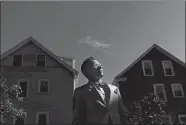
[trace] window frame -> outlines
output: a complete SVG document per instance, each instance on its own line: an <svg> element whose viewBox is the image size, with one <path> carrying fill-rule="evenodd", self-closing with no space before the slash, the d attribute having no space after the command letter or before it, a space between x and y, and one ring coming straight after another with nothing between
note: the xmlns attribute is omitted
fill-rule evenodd
<svg viewBox="0 0 186 125"><path fill-rule="evenodd" d="M50 93L50 80L48 79L39 79L38 82L38 86L37 93L41 93L44 94L47 93L45 94ZM42 80L43 81L48 81L48 92L40 92L40 88Z"/></svg>
<svg viewBox="0 0 186 125"><path fill-rule="evenodd" d="M154 76L154 71L153 67L152 60L144 60L140 61L142 62L142 67L144 76ZM146 74L145 70L145 66L144 63L146 62L150 63L151 71L152 69L152 74L148 75L150 74Z"/></svg>
<svg viewBox="0 0 186 125"><path fill-rule="evenodd" d="M185 98L185 95L183 89L182 84L178 83L175 83L171 84L171 86L174 99L175 98ZM173 86L175 85L179 85L180 86L180 90L182 94L182 96L176 96L174 91L174 87Z"/></svg>
<svg viewBox="0 0 186 125"><path fill-rule="evenodd" d="M12 61L12 66L15 67L23 67L23 54L13 54ZM16 55L21 55L22 57L21 66L14 66L14 56Z"/></svg>
<svg viewBox="0 0 186 125"><path fill-rule="evenodd" d="M39 55L43 55L45 58L45 63L44 68L46 68L46 55L42 54L36 54L36 60L35 67L41 68L41 66L37 66L37 64L38 58L37 60L38 56Z"/></svg>
<svg viewBox="0 0 186 125"><path fill-rule="evenodd" d="M13 125L15 125L16 121L16 118L13 118L13 123L12 121ZM26 118L22 119L24 120L24 125L26 125Z"/></svg>
<svg viewBox="0 0 186 125"><path fill-rule="evenodd" d="M180 123L184 123L181 119L181 117L186 117L186 115L178 115L178 120L179 118Z"/></svg>
<svg viewBox="0 0 186 125"><path fill-rule="evenodd" d="M26 80L27 84L27 90L26 95L28 96L22 98L28 98L29 90L29 80L27 79L20 79L18 80L18 84L20 87L20 82L25 82Z"/></svg>
<svg viewBox="0 0 186 125"><path fill-rule="evenodd" d="M156 83L158 84L153 84L154 92L156 94L157 94L156 90L156 86L162 86L163 87L163 91L165 100L163 101L167 102L167 97L165 88L163 83Z"/></svg>
<svg viewBox="0 0 186 125"><path fill-rule="evenodd" d="M36 112L36 125L38 125L39 115L42 114L46 114L46 124L49 125L49 112L47 111L38 111L40 112Z"/></svg>
<svg viewBox="0 0 186 125"><path fill-rule="evenodd" d="M161 61L164 73L165 76L175 76L174 69L172 63L172 61L168 60L163 60ZM172 75L167 75L165 69L164 63L167 63L165 62L169 62L171 67Z"/></svg>

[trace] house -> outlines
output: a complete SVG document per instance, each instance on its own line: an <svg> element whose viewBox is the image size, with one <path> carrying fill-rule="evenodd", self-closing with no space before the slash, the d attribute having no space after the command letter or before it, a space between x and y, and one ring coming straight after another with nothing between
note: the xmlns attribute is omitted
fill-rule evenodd
<svg viewBox="0 0 186 125"><path fill-rule="evenodd" d="M118 75L115 78L113 84L119 87L120 91L121 91L121 95L125 102L128 107L130 106L132 102L136 100L140 100L149 93L153 92L157 94L167 102L167 108L166 106L168 112L173 112L177 113L178 118L181 122L185 121L186 117L186 77L185 63L181 61L177 58L159 46L155 44L154 44L137 59L123 71Z"/></svg>
<svg viewBox="0 0 186 125"><path fill-rule="evenodd" d="M27 111L27 118L23 120L17 120L9 118L6 120L7 124L14 124L18 125L27 124L52 124L56 125L65 124L70 124L72 121L72 100L75 80L77 80L78 76L78 72L74 69L75 61L73 58L63 57L59 57L54 54L41 44L32 37L29 37L20 43L1 55L1 74L7 78L7 84L19 84L23 91L20 96L24 97L24 102L15 102L19 105L17 106L23 108Z"/></svg>

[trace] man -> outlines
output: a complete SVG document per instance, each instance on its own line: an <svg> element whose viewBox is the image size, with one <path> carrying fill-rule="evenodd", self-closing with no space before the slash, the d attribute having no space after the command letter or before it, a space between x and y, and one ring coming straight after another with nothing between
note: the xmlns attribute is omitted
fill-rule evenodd
<svg viewBox="0 0 186 125"><path fill-rule="evenodd" d="M128 120L127 119L128 111L126 107L124 106L123 101L120 95L119 89L115 86L104 83L101 79L103 76L103 69L101 64L93 57L88 57L83 63L81 67L81 70L84 76L89 80L88 83L80 87L75 89L74 93L73 104L73 119L72 123L75 124L122 124L126 124Z"/></svg>

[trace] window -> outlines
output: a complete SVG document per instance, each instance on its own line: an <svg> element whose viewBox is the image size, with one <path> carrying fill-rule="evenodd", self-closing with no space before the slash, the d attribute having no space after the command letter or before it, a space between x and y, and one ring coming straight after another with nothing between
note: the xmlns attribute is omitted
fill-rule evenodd
<svg viewBox="0 0 186 125"><path fill-rule="evenodd" d="M49 113L47 112L37 112L36 117L36 124L39 125L45 125L49 124Z"/></svg>
<svg viewBox="0 0 186 125"><path fill-rule="evenodd" d="M37 55L36 60L36 66L39 67L45 67L45 55Z"/></svg>
<svg viewBox="0 0 186 125"><path fill-rule="evenodd" d="M13 125L25 125L25 119L17 118L18 119L13 119Z"/></svg>
<svg viewBox="0 0 186 125"><path fill-rule="evenodd" d="M162 61L162 64L165 76L174 76L174 72L173 67L171 61Z"/></svg>
<svg viewBox="0 0 186 125"><path fill-rule="evenodd" d="M14 55L13 58L13 66L21 66L22 64L23 58L22 60L22 55Z"/></svg>
<svg viewBox="0 0 186 125"><path fill-rule="evenodd" d="M182 123L186 123L186 115L178 115L180 123L181 122Z"/></svg>
<svg viewBox="0 0 186 125"><path fill-rule="evenodd" d="M183 89L181 84L171 84L172 89L173 93L173 96L176 98L183 98L184 96L184 94Z"/></svg>
<svg viewBox="0 0 186 125"><path fill-rule="evenodd" d="M143 70L144 76L153 76L154 74L152 63L152 61L148 60L143 60L142 63Z"/></svg>
<svg viewBox="0 0 186 125"><path fill-rule="evenodd" d="M159 97L165 101L167 101L166 94L164 87L164 84L153 84L154 89L154 93L158 95L159 95Z"/></svg>
<svg viewBox="0 0 186 125"><path fill-rule="evenodd" d="M20 83L18 83L21 88L22 92L20 93L20 97L28 97L29 84L28 80L19 80L18 82Z"/></svg>
<svg viewBox="0 0 186 125"><path fill-rule="evenodd" d="M43 93L49 93L50 91L50 81L47 79L40 79L38 82L38 92Z"/></svg>

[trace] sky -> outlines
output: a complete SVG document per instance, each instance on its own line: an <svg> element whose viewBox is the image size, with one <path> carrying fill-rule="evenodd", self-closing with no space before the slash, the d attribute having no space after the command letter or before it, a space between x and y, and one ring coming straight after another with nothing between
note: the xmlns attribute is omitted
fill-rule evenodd
<svg viewBox="0 0 186 125"><path fill-rule="evenodd" d="M37 1L27 2L2 2L1 7L1 54L30 36L32 36L56 55L61 56L74 57L76 62L75 68L79 73L79 79L76 88L87 83L87 81L80 71L80 67L83 61L90 56L94 56L103 65L104 75L103 79L106 83L111 84L114 78L141 55L145 51L153 44L157 44L174 55L182 61L185 62L185 2L181 0L175 1L122 1L114 2L116 1L106 2L97 1L67 2L63 1L53 2L41 2Z"/></svg>

